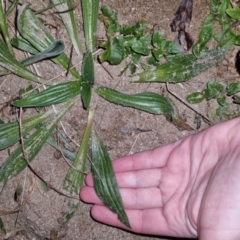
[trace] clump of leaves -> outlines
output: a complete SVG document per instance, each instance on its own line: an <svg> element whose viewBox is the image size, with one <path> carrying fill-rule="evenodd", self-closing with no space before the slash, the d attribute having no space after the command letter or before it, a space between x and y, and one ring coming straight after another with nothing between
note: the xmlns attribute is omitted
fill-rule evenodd
<svg viewBox="0 0 240 240"><path fill-rule="evenodd" d="M205 100L207 101L214 100L215 100L218 105L218 109L211 109L211 111L207 114L214 120L230 119L239 115L239 112L240 96L236 94L240 92L240 83L235 83L221 84L216 81L209 81L207 84L205 89L204 89L200 92L196 92L189 94L186 98L187 101L192 104L197 104ZM231 102L234 103L235 106L231 105Z"/></svg>
<svg viewBox="0 0 240 240"><path fill-rule="evenodd" d="M165 39L159 31L154 31L150 34L147 23L143 21L141 21L132 26L127 25L121 26L118 22L116 13L110 11L106 6L102 6L101 11L100 20L104 23L106 30L107 36L107 40L101 43L101 46L105 51L99 55L99 59L101 62L108 61L110 64L115 65L119 64L128 57L132 58L131 59L131 63L129 65L131 72L134 73L136 69L136 64L143 64L142 57L148 57L148 61L147 64L155 65L160 63L161 59L165 56L174 55L180 53L177 44L172 41ZM146 62L142 65L142 66L146 65Z"/></svg>

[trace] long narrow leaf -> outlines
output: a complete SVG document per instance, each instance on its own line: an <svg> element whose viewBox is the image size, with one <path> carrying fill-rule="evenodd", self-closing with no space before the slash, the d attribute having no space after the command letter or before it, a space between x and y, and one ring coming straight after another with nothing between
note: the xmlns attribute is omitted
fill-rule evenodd
<svg viewBox="0 0 240 240"><path fill-rule="evenodd" d="M2 150L13 145L14 144L18 141L20 140L20 135L19 124L16 120L15 122L6 123L4 124L0 124L0 150ZM22 120L22 135L24 136L37 125L43 121L49 114L48 112L44 114L42 113L26 119Z"/></svg>
<svg viewBox="0 0 240 240"><path fill-rule="evenodd" d="M14 106L19 107L40 107L52 105L61 103L73 98L74 97L80 94L80 85L79 81L69 81L71 82L66 82L57 84L49 87L45 90L41 91L42 92L32 94L27 97L23 99L18 100L13 103Z"/></svg>
<svg viewBox="0 0 240 240"><path fill-rule="evenodd" d="M28 42L28 41L21 37L16 37L11 40L11 42L14 47L26 52L27 52L34 55L40 52Z"/></svg>
<svg viewBox="0 0 240 240"><path fill-rule="evenodd" d="M205 71L216 64L216 63L224 58L229 51L229 48L223 49L222 47L221 49L211 50L203 52L199 58L195 58L194 54L179 56L174 57L170 61L159 66L156 70L152 71L148 71L141 73L137 76L137 82L166 82L177 83L186 81L192 78Z"/></svg>
<svg viewBox="0 0 240 240"><path fill-rule="evenodd" d="M25 152L27 156L29 161L32 161L39 152L47 140L50 135L57 125L60 120L73 105L74 103L70 102L64 107L56 114L52 113L47 120L43 123L41 125L37 130L24 141ZM26 160L23 157L22 148L20 145L5 161L1 167L0 172L0 193L9 179L13 177L19 173L28 165Z"/></svg>
<svg viewBox="0 0 240 240"><path fill-rule="evenodd" d="M128 227L131 228L126 214L123 205L121 197L113 169L111 160L101 140L97 135L96 131L92 131L92 171L94 184L94 188L98 196L106 207L108 207L112 212L116 213L120 221Z"/></svg>
<svg viewBox="0 0 240 240"><path fill-rule="evenodd" d="M77 21L75 19L74 12L74 8L72 0L51 0L51 1L55 6L55 7L59 13L59 14L66 29L69 37L70 38L76 52L80 57L83 53L82 47L78 36L77 25L76 26Z"/></svg>
<svg viewBox="0 0 240 240"><path fill-rule="evenodd" d="M54 38L51 35L47 30L43 24L30 9L29 10L28 4L23 4L19 10L18 18L17 19L17 23L18 29L22 37L24 38L31 43L34 47L40 51L40 52L45 50L47 48L54 42ZM67 70L69 65L69 60L65 53L63 53L58 56L52 59L52 61L60 65L63 69ZM70 71L73 76L78 79L80 79L80 76L75 68L70 69Z"/></svg>
<svg viewBox="0 0 240 240"><path fill-rule="evenodd" d="M73 193L78 194L81 187L83 186L83 182L85 174L84 173L86 169L85 164L86 166L86 161L88 148L90 136L91 134L91 130L93 118L93 110L90 110L89 113L87 126L85 131L83 137L81 144L79 148L75 159L72 165L73 165L74 168L70 168L65 179L64 186L65 189L71 193Z"/></svg>
<svg viewBox="0 0 240 240"><path fill-rule="evenodd" d="M3 7L4 2L2 1L0 1L0 26L1 32L7 46L9 52L13 55L14 55L13 49L11 45L10 39L8 31L8 27L6 19L6 16L4 12L4 5Z"/></svg>
<svg viewBox="0 0 240 240"><path fill-rule="evenodd" d="M42 82L44 79L37 75L33 73L26 68L20 63L14 57L9 51L6 44L0 38L0 66L21 77L35 82Z"/></svg>
<svg viewBox="0 0 240 240"><path fill-rule="evenodd" d="M206 19L203 24L203 26L199 35L198 40L194 45L193 48L193 52L194 54L197 58L201 56L202 51L204 51L208 42L210 41L213 36L214 30L214 25L212 21L210 22L207 20L212 18L212 16L210 14Z"/></svg>
<svg viewBox="0 0 240 240"><path fill-rule="evenodd" d="M36 63L45 59L49 59L53 57L57 56L63 52L65 47L62 41L57 40L53 42L48 48L43 51L36 54L27 58L20 62L25 66L27 66Z"/></svg>
<svg viewBox="0 0 240 240"><path fill-rule="evenodd" d="M96 91L100 96L109 101L113 103L127 107L132 107L141 110L145 111L152 114L161 114L165 115L167 120L171 121L175 126L181 130L193 130L180 116L178 112L177 108L171 100L163 96L153 92L145 92L137 94L127 94L116 91L116 90L105 87L99 87Z"/></svg>
<svg viewBox="0 0 240 240"><path fill-rule="evenodd" d="M153 92L145 92L137 94L127 94L116 91L116 90L105 87L100 87L96 89L96 91L100 96L109 101L116 104L122 105L126 107L131 107L145 111L154 114L162 114L172 116L174 111L174 108L172 103L170 100L163 96Z"/></svg>
<svg viewBox="0 0 240 240"><path fill-rule="evenodd" d="M86 109L88 108L90 104L92 91L92 87L95 81L94 63L93 59L92 52L88 51L87 52L84 56L82 68L82 89L81 93L83 104Z"/></svg>
<svg viewBox="0 0 240 240"><path fill-rule="evenodd" d="M99 0L81 0L84 26L85 42L87 51L93 52L95 51L96 39L97 20L98 16Z"/></svg>

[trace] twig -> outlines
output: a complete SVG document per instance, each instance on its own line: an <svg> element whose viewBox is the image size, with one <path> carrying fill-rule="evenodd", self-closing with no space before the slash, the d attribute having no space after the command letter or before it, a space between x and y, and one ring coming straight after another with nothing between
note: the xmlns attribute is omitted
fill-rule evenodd
<svg viewBox="0 0 240 240"><path fill-rule="evenodd" d="M213 125L212 121L206 116L198 110L191 106L189 104L184 101L186 100L184 100L175 93L170 90L169 87L168 83L166 83L166 88L169 93L181 102L190 109L201 116L209 125Z"/></svg>

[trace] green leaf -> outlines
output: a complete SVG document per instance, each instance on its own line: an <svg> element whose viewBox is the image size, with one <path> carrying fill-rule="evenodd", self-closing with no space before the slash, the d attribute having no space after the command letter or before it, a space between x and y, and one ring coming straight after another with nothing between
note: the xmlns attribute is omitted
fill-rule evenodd
<svg viewBox="0 0 240 240"><path fill-rule="evenodd" d="M218 48L222 48L231 49L231 48L234 44L237 38L237 36L230 30L226 32L224 37L223 40L220 41L217 47Z"/></svg>
<svg viewBox="0 0 240 240"><path fill-rule="evenodd" d="M99 0L81 0L84 28L85 42L87 51L94 52L96 47L96 36L97 20L98 16Z"/></svg>
<svg viewBox="0 0 240 240"><path fill-rule="evenodd" d="M156 114L163 114L167 115L172 116L174 111L174 108L171 101L170 101L165 97L156 93L150 92L145 92L137 94L126 94L116 91L116 90L105 87L100 87L96 89L96 91L100 96L109 101L116 104L122 105L127 107L131 107L145 111L149 113Z"/></svg>
<svg viewBox="0 0 240 240"><path fill-rule="evenodd" d="M94 184L94 188L98 196L106 207L108 207L112 212L117 214L119 220L125 225L130 228L130 224L127 216L125 212L120 194L110 158L101 140L97 134L96 131L92 131L92 172Z"/></svg>
<svg viewBox="0 0 240 240"><path fill-rule="evenodd" d="M87 51L85 55L83 60L82 71L82 83L83 85L88 84L93 85L95 80L94 68L94 64L92 52Z"/></svg>
<svg viewBox="0 0 240 240"><path fill-rule="evenodd" d="M131 49L137 53L144 55L149 55L150 53L151 37L150 35L145 35L141 37L138 41L133 43L131 48L133 48Z"/></svg>
<svg viewBox="0 0 240 240"><path fill-rule="evenodd" d="M170 82L174 83L183 82L188 80L194 77L208 69L213 66L219 61L223 59L229 51L229 49L219 49L207 51L202 53L200 58L196 58L194 54L186 55L178 55L174 57L168 62L160 65L156 70L143 72L137 75L137 82Z"/></svg>
<svg viewBox="0 0 240 240"><path fill-rule="evenodd" d="M45 59L48 59L56 56L62 53L63 52L65 47L62 41L57 40L53 42L48 48L41 52L36 54L37 55L30 56L29 58L25 59L22 61L20 62L25 66L27 66L36 63Z"/></svg>
<svg viewBox="0 0 240 240"><path fill-rule="evenodd" d="M19 124L16 120L15 122L0 124L0 131L1 135L0 140L0 150L2 150L11 146L20 140L20 135ZM29 131L33 129L35 127L45 119L49 116L47 112L46 114L41 113L32 117L22 120L22 135L24 136L29 133Z"/></svg>
<svg viewBox="0 0 240 240"><path fill-rule="evenodd" d="M80 57L83 53L82 47L80 42L77 29L78 29L77 25L77 21L75 19L74 12L74 8L73 1L71 0L51 0L51 1L55 6L56 10L59 12L59 16L60 16L66 30L76 52ZM68 10L67 12L65 11Z"/></svg>
<svg viewBox="0 0 240 240"><path fill-rule="evenodd" d="M240 91L240 83L228 83L227 86L227 95L230 96L235 94Z"/></svg>
<svg viewBox="0 0 240 240"><path fill-rule="evenodd" d="M210 41L213 36L214 30L214 26L212 22L211 23L205 24L203 26L201 30L199 35L198 40L193 47L193 52L194 54L198 59L201 55L202 51L204 51L208 42Z"/></svg>
<svg viewBox="0 0 240 240"><path fill-rule="evenodd" d="M27 79L31 81L38 82L42 82L44 79L37 75L33 73L26 68L14 58L14 57L9 51L6 44L0 38L0 66L21 77Z"/></svg>
<svg viewBox="0 0 240 240"><path fill-rule="evenodd" d="M163 38L161 33L159 32L161 31L154 31L153 35L152 36L152 43L154 47L161 47L162 45Z"/></svg>
<svg viewBox="0 0 240 240"><path fill-rule="evenodd" d="M107 31L107 34L112 36L116 33L120 31L120 26L118 22L117 14L114 12L110 11L106 5L103 5L101 8L101 10L103 15L102 19L100 15L100 18L103 22Z"/></svg>
<svg viewBox="0 0 240 240"><path fill-rule="evenodd" d="M70 168L65 178L64 183L64 188L72 194L75 193L75 194L79 194L79 190L83 185L84 178L85 174L84 173L86 170L86 163L88 148L91 132L92 123L93 119L93 115L94 111L90 110L89 112L87 126L84 133L80 146L77 152L76 157L71 165L75 168Z"/></svg>
<svg viewBox="0 0 240 240"><path fill-rule="evenodd" d="M83 60L82 71L82 89L81 94L84 107L85 108L87 109L89 107L91 99L91 90L93 85L95 81L94 65L92 53L88 51L85 55Z"/></svg>
<svg viewBox="0 0 240 240"><path fill-rule="evenodd" d="M109 40L103 43L102 46L102 47L106 49L103 53L99 55L99 60L102 62L107 61L112 65L116 65L121 63L124 58L124 50L123 41L123 37L120 36L116 38L113 38L113 40Z"/></svg>
<svg viewBox="0 0 240 240"><path fill-rule="evenodd" d="M207 88L210 89L214 89L220 93L222 93L224 90L224 86L221 84L215 81L209 81L207 84Z"/></svg>
<svg viewBox="0 0 240 240"><path fill-rule="evenodd" d="M152 114L162 114L166 116L167 120L171 121L177 127L181 130L189 130L192 128L185 123L183 119L179 116L178 111L173 102L169 99L163 96L156 93L150 92L145 92L137 94L125 94L109 88L105 87L100 87L95 90L100 96L109 101L113 103L127 107L132 107L141 110L145 111Z"/></svg>
<svg viewBox="0 0 240 240"><path fill-rule="evenodd" d="M7 48L7 49L11 55L14 55L13 49L11 44L8 30L8 26L6 16L4 11L5 5L4 7L4 2L2 1L0 1L0 25L1 35L3 38L6 44Z"/></svg>
<svg viewBox="0 0 240 240"><path fill-rule="evenodd" d="M191 94L189 94L186 98L186 99L189 103L194 104L202 102L204 99L204 95L200 92L195 92Z"/></svg>
<svg viewBox="0 0 240 240"><path fill-rule="evenodd" d="M25 51L34 55L40 52L34 47L26 40L20 37L16 38L14 38L11 40L11 44L15 47L23 51Z"/></svg>
<svg viewBox="0 0 240 240"><path fill-rule="evenodd" d="M224 90L224 86L215 81L211 81L207 83L207 89L203 90L203 92L202 92L205 98L209 100L209 99L213 99L219 97L219 93L220 95Z"/></svg>
<svg viewBox="0 0 240 240"><path fill-rule="evenodd" d="M223 107L229 107L229 104L227 103L225 98L224 97L222 98L217 98L217 100L218 104L222 106Z"/></svg>
<svg viewBox="0 0 240 240"><path fill-rule="evenodd" d="M61 119L66 113L66 112L70 110L74 103L70 102L63 107L55 114L52 112L44 123L42 123L40 127L24 141L25 154L27 155L29 163L31 162L39 152L42 148L48 138L53 131L56 127L58 123ZM22 148L20 145L5 161L1 167L0 172L0 193L9 179L13 177L22 171L28 165L26 160L23 157Z"/></svg>
<svg viewBox="0 0 240 240"><path fill-rule="evenodd" d="M234 44L239 46L240 44L240 36L238 36L240 35L236 36Z"/></svg>
<svg viewBox="0 0 240 240"><path fill-rule="evenodd" d="M40 52L43 51L49 47L55 40L45 27L43 24L29 8L29 4L24 4L19 8L19 12L17 20L18 31L20 32L21 36ZM52 58L51 60L57 64L59 64L63 69L68 70L69 66L69 60L65 53L62 53L56 57ZM70 73L76 78L80 80L82 78L81 77L75 68L71 68Z"/></svg>
<svg viewBox="0 0 240 240"><path fill-rule="evenodd" d="M78 95L80 95L80 85L79 81L68 81L70 82L66 82L54 85L49 87L45 90L41 91L42 92L32 94L25 98L18 100L13 103L14 106L19 107L40 107L52 105L61 103L73 98L74 97Z"/></svg>
<svg viewBox="0 0 240 240"><path fill-rule="evenodd" d="M233 8L229 9L226 9L226 13L232 18L235 19L239 19L240 17L240 8Z"/></svg>

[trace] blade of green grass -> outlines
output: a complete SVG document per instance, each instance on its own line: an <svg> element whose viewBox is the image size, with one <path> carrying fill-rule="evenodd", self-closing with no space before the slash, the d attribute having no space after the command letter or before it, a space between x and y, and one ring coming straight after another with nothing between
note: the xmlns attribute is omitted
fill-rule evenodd
<svg viewBox="0 0 240 240"><path fill-rule="evenodd" d="M24 142L25 153L28 157L28 161L31 162L36 156L42 148L45 143L50 135L56 127L58 123L65 114L70 110L73 105L73 102L69 102L55 114L54 113L50 114L46 121L41 124L34 133L29 136ZM21 146L19 146L5 161L1 167L0 172L0 192L2 191L7 181L22 171L28 165L26 160L24 159Z"/></svg>

